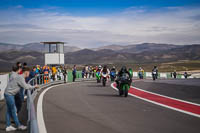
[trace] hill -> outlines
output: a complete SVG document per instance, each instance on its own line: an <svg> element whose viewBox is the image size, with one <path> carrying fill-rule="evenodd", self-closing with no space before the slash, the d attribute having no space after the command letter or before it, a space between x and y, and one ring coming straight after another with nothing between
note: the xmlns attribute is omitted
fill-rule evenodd
<svg viewBox="0 0 200 133"><path fill-rule="evenodd" d="M12 44L4 43L0 43L0 52L5 51L12 51L10 50L15 51L32 51L43 52L44 50L44 45L40 43L30 43L22 45ZM74 52L80 50L80 48L73 46L69 46L65 45L64 47L64 51L65 53L70 52Z"/></svg>
<svg viewBox="0 0 200 133"><path fill-rule="evenodd" d="M135 45L119 46L115 50L114 47L115 45L104 47L97 49L80 49L75 47L71 47L67 46L65 51L69 51L65 53L65 63L68 64L145 64L143 63L150 64L164 63L171 62L175 62L185 60L193 60L200 61L200 44L188 45L182 45L180 46L168 44L159 44L147 43L145 44ZM40 49L40 44L31 43L24 46L18 45L13 46L12 44L0 44L0 48L7 48L0 51L0 71L6 71L10 70L12 65L18 61L26 62L30 65L40 64L43 65L44 61L44 56ZM105 47L107 49L101 49Z"/></svg>

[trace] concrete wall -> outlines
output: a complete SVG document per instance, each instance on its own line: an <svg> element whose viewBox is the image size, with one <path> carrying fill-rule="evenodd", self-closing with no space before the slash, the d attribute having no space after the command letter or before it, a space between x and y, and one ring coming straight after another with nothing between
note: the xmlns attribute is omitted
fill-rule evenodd
<svg viewBox="0 0 200 133"><path fill-rule="evenodd" d="M3 100L4 96L4 92L8 82L8 79L9 75L7 74L3 75L0 75L0 100Z"/></svg>
<svg viewBox="0 0 200 133"><path fill-rule="evenodd" d="M60 53L45 53L45 65L46 65L53 64L51 65L56 64L64 64L64 54Z"/></svg>

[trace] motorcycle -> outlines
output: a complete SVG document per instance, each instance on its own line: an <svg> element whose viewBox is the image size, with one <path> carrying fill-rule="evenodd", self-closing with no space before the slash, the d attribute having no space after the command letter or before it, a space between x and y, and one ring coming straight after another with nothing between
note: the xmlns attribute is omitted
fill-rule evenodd
<svg viewBox="0 0 200 133"><path fill-rule="evenodd" d="M123 96L126 97L128 96L128 92L130 88L130 81L131 81L129 76L126 74L123 76L122 76L118 82L119 82L118 86L119 92L119 96L125 95Z"/></svg>
<svg viewBox="0 0 200 133"><path fill-rule="evenodd" d="M107 78L108 78L108 74L106 73L102 73L102 83L104 87L106 86Z"/></svg>
<svg viewBox="0 0 200 133"><path fill-rule="evenodd" d="M114 81L116 77L116 73L111 71L110 74L111 81Z"/></svg>
<svg viewBox="0 0 200 133"><path fill-rule="evenodd" d="M154 80L158 79L157 78L157 73L156 72L152 72L153 81Z"/></svg>
<svg viewBox="0 0 200 133"><path fill-rule="evenodd" d="M100 84L101 80L100 72L96 72L96 78L98 84L99 82Z"/></svg>

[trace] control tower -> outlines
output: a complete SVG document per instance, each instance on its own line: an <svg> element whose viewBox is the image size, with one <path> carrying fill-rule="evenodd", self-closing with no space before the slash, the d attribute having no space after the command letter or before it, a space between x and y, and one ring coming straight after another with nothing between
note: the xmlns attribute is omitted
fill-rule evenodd
<svg viewBox="0 0 200 133"><path fill-rule="evenodd" d="M45 54L44 52L45 61L45 65L63 65L65 64L64 59L64 44L66 43L62 42L42 42L40 43L44 44L45 52L44 50Z"/></svg>

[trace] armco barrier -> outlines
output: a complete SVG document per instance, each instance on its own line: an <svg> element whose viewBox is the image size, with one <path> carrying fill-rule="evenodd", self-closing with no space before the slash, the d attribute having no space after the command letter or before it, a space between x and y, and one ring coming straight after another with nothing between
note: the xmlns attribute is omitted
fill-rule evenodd
<svg viewBox="0 0 200 133"><path fill-rule="evenodd" d="M47 77L42 74L43 75L39 75L29 81L29 84L33 85L37 84L41 87L39 89L27 90L27 104L28 116L28 120L29 132L32 133L39 133L38 125L36 117L35 107L34 104L34 100L38 93L38 91L39 91L44 88L49 86L63 83L65 82L63 80L59 80L55 81L49 80L49 82L43 82L48 79L47 78ZM50 75L49 78L50 80Z"/></svg>

